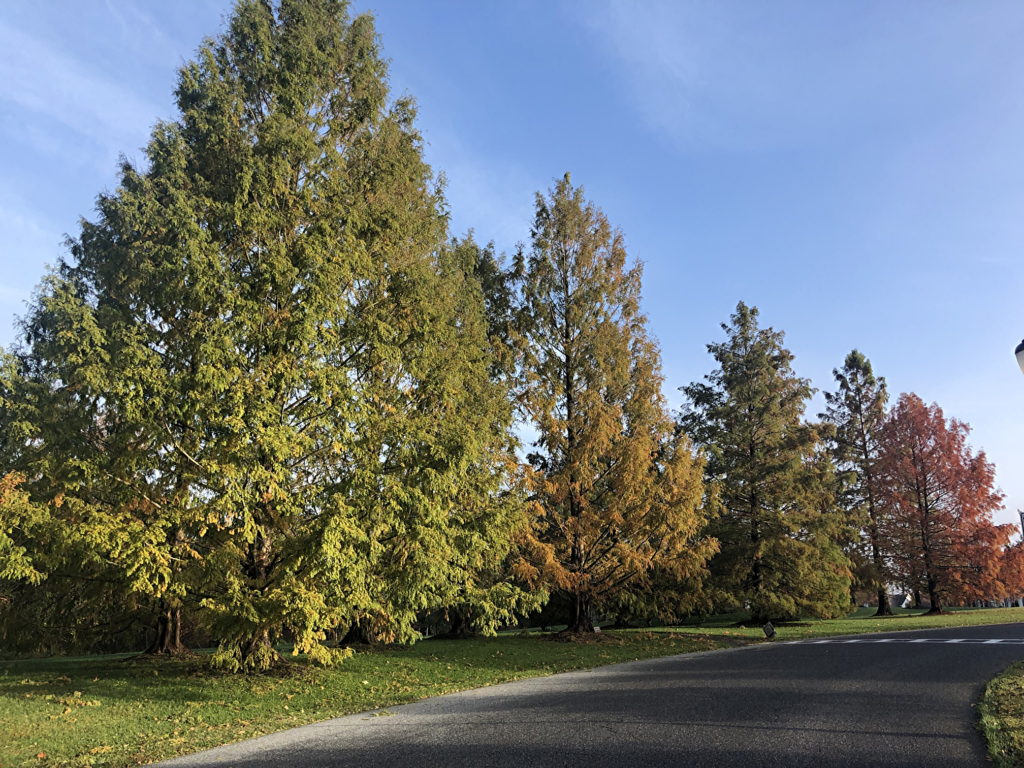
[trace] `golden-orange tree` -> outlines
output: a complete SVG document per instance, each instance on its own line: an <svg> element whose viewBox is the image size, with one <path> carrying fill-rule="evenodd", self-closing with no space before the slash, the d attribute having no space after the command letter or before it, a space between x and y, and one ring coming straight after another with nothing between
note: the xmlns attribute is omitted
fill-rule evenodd
<svg viewBox="0 0 1024 768"><path fill-rule="evenodd" d="M902 394L881 432L881 501L887 514L881 517L897 580L913 590L927 590L933 614L941 611L944 604L1002 596L1003 587L1000 578L1004 550L1014 527L993 524L991 513L1001 507L1003 496L995 487L995 470L983 452L974 453L966 442L969 426L954 419L947 420L938 404L926 405L916 394Z"/></svg>
<svg viewBox="0 0 1024 768"><path fill-rule="evenodd" d="M694 456L688 439L675 429L661 391L660 355L656 344L648 335L640 308L641 266L628 264L622 235L565 175L546 196L538 195L530 254L520 259L522 287L519 330L522 354L520 402L536 433L531 461L533 497L541 511L533 543L540 562L532 576L569 600L568 632L593 631L592 610L629 592L640 596L653 572L672 574L681 581L690 580L701 571L715 543L699 537L705 519L702 507L702 462Z"/></svg>

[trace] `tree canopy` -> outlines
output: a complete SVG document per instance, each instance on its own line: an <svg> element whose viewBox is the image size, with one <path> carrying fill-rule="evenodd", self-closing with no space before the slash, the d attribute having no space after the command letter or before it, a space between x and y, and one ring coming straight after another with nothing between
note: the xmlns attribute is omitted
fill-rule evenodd
<svg viewBox="0 0 1024 768"><path fill-rule="evenodd" d="M994 487L994 468L982 452L974 453L966 442L969 427L954 419L947 420L938 405L926 405L917 395L905 394L900 397L881 434L884 452L881 502L886 508L883 529L899 580L910 589L927 590L932 612L938 612L951 600L963 601L998 596L1000 571L1013 526L995 526L991 514L1001 506L1002 494Z"/></svg>
<svg viewBox="0 0 1024 768"><path fill-rule="evenodd" d="M881 457L880 434L886 418L887 391L885 379L874 375L870 361L860 351L854 350L847 355L842 368L833 371L838 391L824 393L828 410L821 416L835 428L831 441L833 458L838 472L838 503L845 513L849 522L860 530L853 556L863 562L862 581L876 592L877 615L892 615L887 592L891 574L886 555L886 546L881 533L883 509L879 502L880 461Z"/></svg>
<svg viewBox="0 0 1024 768"><path fill-rule="evenodd" d="M531 461L533 498L542 511L536 534L537 550L543 558L536 577L570 599L569 631L593 630L592 609L623 593L642 594L653 571L663 568L682 580L701 569L714 544L699 535L703 524L701 466L684 434L675 429L664 402L658 349L646 332L646 320L639 309L641 269L638 264L629 265L622 235L565 175L546 196L538 195L530 252L523 260L520 330L523 355L520 402L537 434Z"/></svg>
<svg viewBox="0 0 1024 768"><path fill-rule="evenodd" d="M682 388L689 402L680 424L708 454L706 480L719 509L707 529L720 543L720 552L711 562L712 575L719 592L749 608L755 620L792 618L802 614L833 616L849 606L849 562L839 548L842 523L833 510L830 489L833 468L820 449L821 429L802 420L806 404L813 391L809 382L792 372L793 355L783 346L783 333L758 326L759 310L740 302L728 323L722 325L727 340L707 345L718 366L705 379Z"/></svg>
<svg viewBox="0 0 1024 768"><path fill-rule="evenodd" d="M196 59L182 67L176 92L180 118L157 126L146 152L147 168L122 163L120 187L98 200L98 219L84 224L67 260L46 285L26 322L28 345L20 358L31 447L18 461L66 525L85 523L83 536L129 590L156 600L172 624L187 598L223 643L219 659L230 668L262 668L273 662L272 642L287 631L298 650L325 661L324 629L364 620L378 639L409 639L416 615L464 580L467 564L451 556L481 524L462 497L499 492L508 460L511 407L502 384L490 377L493 361L479 279L449 251L442 190L424 160L411 100L389 98L384 64L370 16L349 17L344 3L333 0L284 0L278 4L239 1L223 35L202 45ZM486 518L507 536L515 515Z"/></svg>
<svg viewBox="0 0 1024 768"><path fill-rule="evenodd" d="M884 614L891 585L928 591L932 606L1009 596L1024 590L1024 553L991 517L1002 504L990 462L966 444L967 426L909 394L888 411L885 382L857 350L846 357L819 423L804 418L812 383L796 374L782 332L760 325L758 309L740 302L709 351L716 367L703 380L682 388L688 402L676 420L667 408L660 350L642 310L642 266L628 253L623 235L567 174L538 196L528 242L512 260L469 235L452 237L442 178L426 163L412 98L393 97L372 16L351 15L344 0L238 0L220 36L206 40L178 74L173 118L155 124L141 162L120 161L116 189L100 195L21 320L21 343L0 354L0 648L20 652L139 650L175 655L189 643L218 646L213 662L234 671L260 671L277 663L279 642L323 664L345 657L352 642L410 642L436 630L459 636L519 625L530 613L575 635L595 630L594 619L679 619L691 613L744 607L753 621L836 615L848 609L857 586L871 588Z"/></svg>

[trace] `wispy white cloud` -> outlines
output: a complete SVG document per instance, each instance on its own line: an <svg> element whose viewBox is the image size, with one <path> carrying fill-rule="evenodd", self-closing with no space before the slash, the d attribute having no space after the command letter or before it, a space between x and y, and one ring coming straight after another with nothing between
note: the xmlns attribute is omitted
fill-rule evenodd
<svg viewBox="0 0 1024 768"><path fill-rule="evenodd" d="M532 178L523 166L498 157L484 155L461 140L455 127L442 118L424 122L423 129L427 140L425 155L434 168L443 171L447 181L446 196L452 215L452 233L460 236L471 228L479 242L493 241L500 250L511 251L518 242L527 239L532 218L534 193L548 184L549 180Z"/></svg>
<svg viewBox="0 0 1024 768"><path fill-rule="evenodd" d="M578 20L617 63L614 67L637 110L652 128L681 145L744 149L778 146L806 146L834 140L839 136L857 136L904 120L919 121L949 108L951 99L969 98L991 75L985 58L960 55L978 41L1010 50L1017 46L1021 24L1006 24L1006 14L957 6L927 7L868 2L851 5L746 2L714 3L680 0L625 3L606 0L587 4Z"/></svg>
<svg viewBox="0 0 1024 768"><path fill-rule="evenodd" d="M696 108L707 74L704 70L702 51L698 50L695 20L691 21L692 8L678 4L597 2L589 5L579 19L618 62L620 75L636 106L651 127L680 140L693 132Z"/></svg>
<svg viewBox="0 0 1024 768"><path fill-rule="evenodd" d="M105 0L105 7L119 30L119 38L124 46L144 55L149 59L183 63L184 59L181 43L169 36L157 21L144 10L144 6L134 2L123 0ZM196 45L201 41L197 40L191 42Z"/></svg>
<svg viewBox="0 0 1024 768"><path fill-rule="evenodd" d="M10 146L16 146L22 154L27 149L29 154L37 158L45 158L47 163L53 163L64 169L84 169L92 173L108 174L112 168L108 154L104 151L101 158L92 151L83 151L83 142L81 137L69 133L62 125L47 118L33 120L22 113L14 114L13 109L11 114L0 114L0 137Z"/></svg>
<svg viewBox="0 0 1024 768"><path fill-rule="evenodd" d="M2 235L3 248L0 252L0 265L4 266L1 274L4 284L25 285L39 275L19 273L18 265L30 259L36 263L56 261L65 236L61 231L42 219L12 190L0 185L0 231Z"/></svg>
<svg viewBox="0 0 1024 768"><path fill-rule="evenodd" d="M41 266L45 264L55 264L63 252L62 244L64 237L61 231L39 218L14 191L0 187L0 241L3 245L0 255L0 345L7 345L14 337L14 326L11 320L16 316L22 314L41 273Z"/></svg>
<svg viewBox="0 0 1024 768"><path fill-rule="evenodd" d="M517 243L527 239L532 218L532 201L538 184L517 168L491 162L485 163L462 151L445 153L443 165L448 182L447 196L454 213L453 225L457 235L474 228L477 239L484 242L493 240L500 249L511 251Z"/></svg>
<svg viewBox="0 0 1024 768"><path fill-rule="evenodd" d="M159 112L155 105L101 74L86 63L69 56L46 41L0 22L0 50L6 51L0 59L0 101L19 111L47 118L58 123L78 136L92 141L109 155L138 145Z"/></svg>

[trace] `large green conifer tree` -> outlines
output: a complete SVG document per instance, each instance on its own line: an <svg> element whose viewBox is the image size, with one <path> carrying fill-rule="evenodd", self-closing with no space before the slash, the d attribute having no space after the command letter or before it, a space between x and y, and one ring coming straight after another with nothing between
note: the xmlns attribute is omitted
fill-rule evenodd
<svg viewBox="0 0 1024 768"><path fill-rule="evenodd" d="M877 616L892 615L888 594L888 584L891 574L881 530L884 526L881 517L884 513L879 501L881 450L879 440L886 417L887 393L885 379L874 375L870 361L859 351L853 350L846 356L843 367L833 371L838 391L824 394L828 407L822 417L836 427L832 442L834 460L839 470L839 502L851 522L863 532L858 538L868 564L866 585L877 592Z"/></svg>
<svg viewBox="0 0 1024 768"><path fill-rule="evenodd" d="M840 550L841 522L835 516L831 466L819 443L819 429L802 421L805 406L813 391L808 381L796 376L791 367L793 355L783 347L783 334L758 325L758 310L740 302L729 323L721 325L727 336L726 341L707 345L718 366L703 382L683 387L690 404L682 419L682 426L707 453L707 480L720 505L720 513L707 528L721 543L720 553L712 560L711 571L718 589L748 608L755 620L790 619L802 614L833 616L849 605L850 565Z"/></svg>
<svg viewBox="0 0 1024 768"><path fill-rule="evenodd" d="M287 634L298 650L325 661L324 631L356 620L377 640L412 640L415 614L448 600L488 558L503 559L508 549L492 548L470 563L454 555L474 537L506 539L518 516L468 514L503 487L511 415L505 385L495 378L479 284L449 253L441 191L422 154L411 101L391 101L372 19L351 18L340 0L240 0L222 36L207 42L181 71L176 96L181 118L155 128L142 170L124 162L117 192L100 198L97 221L84 224L69 261L49 283L27 322L30 343L21 358L32 395L35 491L39 498L61 498L67 525L84 519L89 543L131 591L150 597L172 627L164 649L176 650L176 611L196 610L222 644L217 660L236 670L267 667L275 660L272 642Z"/></svg>
<svg viewBox="0 0 1024 768"><path fill-rule="evenodd" d="M486 348L477 348L477 354L490 359L491 385L506 396L484 399L480 405L492 407L491 421L496 430L491 453L468 470L457 507L458 537L451 551L453 570L457 575L442 606L451 637L463 637L479 633L492 634L498 626L515 622L517 617L539 607L547 597L546 590L524 589L524 562L521 547L527 537L529 522L523 471L516 458L517 438L508 428L512 405L509 391L515 371L515 356L512 344L514 304L513 280L490 244L480 247L470 234L453 242L444 259L449 279L461 287L462 303L458 312L460 326L476 343L485 342Z"/></svg>

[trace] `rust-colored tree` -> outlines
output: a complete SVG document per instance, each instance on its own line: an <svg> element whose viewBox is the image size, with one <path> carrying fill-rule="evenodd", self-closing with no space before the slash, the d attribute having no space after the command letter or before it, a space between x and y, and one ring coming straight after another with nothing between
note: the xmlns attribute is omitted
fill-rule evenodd
<svg viewBox="0 0 1024 768"><path fill-rule="evenodd" d="M915 394L902 394L881 432L881 501L886 511L883 533L892 556L895 577L910 589L927 591L933 613L940 613L945 604L999 596L1003 589L999 578L1002 555L1013 527L994 525L991 513L1001 507L1003 496L994 486L995 470L983 452L973 452L967 442L969 427L961 421L946 418L938 404L927 405Z"/></svg>
<svg viewBox="0 0 1024 768"><path fill-rule="evenodd" d="M1002 597L1016 601L1024 597L1024 540L1008 546L1003 550L1001 558L999 577L1003 587Z"/></svg>

